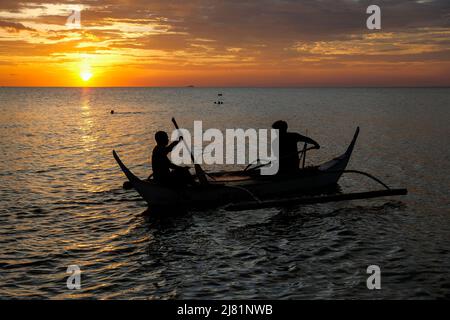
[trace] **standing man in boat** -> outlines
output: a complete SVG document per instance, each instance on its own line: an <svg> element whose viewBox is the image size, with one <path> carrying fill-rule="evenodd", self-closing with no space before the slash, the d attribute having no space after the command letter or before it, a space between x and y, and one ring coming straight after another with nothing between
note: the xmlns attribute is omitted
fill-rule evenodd
<svg viewBox="0 0 450 320"><path fill-rule="evenodd" d="M187 184L195 184L195 181L189 172L189 168L175 165L169 160L168 155L178 143L182 141L183 137L182 136L177 140L168 145L169 141L168 134L162 130L155 133L155 139L157 143L152 152L152 161L153 177L156 182L165 185L175 187L181 187Z"/></svg>
<svg viewBox="0 0 450 320"><path fill-rule="evenodd" d="M294 132L287 132L288 126L287 121L279 120L273 123L272 128L279 130L279 174L293 173L299 170L299 165L300 161L299 154L297 147L297 142L302 142L314 145L314 149L320 149L320 145L314 140L308 137L299 134Z"/></svg>

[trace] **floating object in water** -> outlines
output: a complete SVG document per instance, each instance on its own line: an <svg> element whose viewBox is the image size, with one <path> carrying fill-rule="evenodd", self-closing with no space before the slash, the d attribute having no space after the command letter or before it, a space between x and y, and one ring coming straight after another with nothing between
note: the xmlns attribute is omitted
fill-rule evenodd
<svg viewBox="0 0 450 320"><path fill-rule="evenodd" d="M222 99L221 101L222 93L219 93L218 96L219 97L217 101L214 102L214 104L223 104L223 103Z"/></svg>
<svg viewBox="0 0 450 320"><path fill-rule="evenodd" d="M114 110L111 110L110 113L113 114L115 113Z"/></svg>

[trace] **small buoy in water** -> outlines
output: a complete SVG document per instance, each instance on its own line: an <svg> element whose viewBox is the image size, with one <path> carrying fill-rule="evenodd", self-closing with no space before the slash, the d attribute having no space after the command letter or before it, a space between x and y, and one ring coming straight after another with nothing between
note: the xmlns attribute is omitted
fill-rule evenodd
<svg viewBox="0 0 450 320"><path fill-rule="evenodd" d="M109 113L114 114L114 110L110 110L112 111Z"/></svg>

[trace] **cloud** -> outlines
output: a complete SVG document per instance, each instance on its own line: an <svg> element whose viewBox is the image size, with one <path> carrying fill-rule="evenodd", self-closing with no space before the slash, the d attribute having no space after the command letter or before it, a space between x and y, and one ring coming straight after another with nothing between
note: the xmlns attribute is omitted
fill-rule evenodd
<svg viewBox="0 0 450 320"><path fill-rule="evenodd" d="M172 1L117 0L97 1L84 1L81 16L81 28L73 30L66 28L65 23L75 2L71 1L42 1L24 2L0 1L0 59L29 62L37 58L75 64L83 55L88 55L95 64L103 66L166 70L237 68L277 70L297 70L303 68L348 68L353 65L376 65L400 63L442 62L447 67L449 49L450 15L450 0L413 1L409 0L380 0L376 2L382 8L382 30L373 32L366 29L366 8L373 2L366 0L238 0L216 1L212 0Z"/></svg>
<svg viewBox="0 0 450 320"><path fill-rule="evenodd" d="M0 28L6 29L9 32L19 32L24 30L29 31L36 31L33 29L25 26L21 23L16 22L2 21L0 19Z"/></svg>

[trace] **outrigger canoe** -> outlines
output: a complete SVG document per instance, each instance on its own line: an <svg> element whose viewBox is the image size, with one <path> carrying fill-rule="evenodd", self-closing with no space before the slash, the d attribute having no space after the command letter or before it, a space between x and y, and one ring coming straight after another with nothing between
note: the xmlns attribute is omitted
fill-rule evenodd
<svg viewBox="0 0 450 320"><path fill-rule="evenodd" d="M301 196L307 194L317 194L324 190L335 188L349 161L359 134L359 126L346 150L342 155L320 165L299 170L297 174L265 176L250 174L245 171L225 172L217 172L208 174L212 179L207 185L191 186L180 188L172 188L158 184L151 180L142 180L133 174L124 164L114 150L113 154L115 159L133 187L150 207L178 206L191 208L218 207L228 204L245 203L262 203L262 201L284 197ZM382 196L388 195L384 189Z"/></svg>

